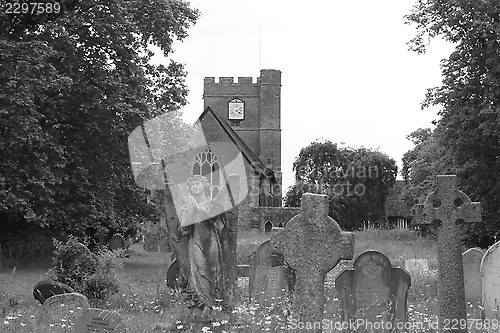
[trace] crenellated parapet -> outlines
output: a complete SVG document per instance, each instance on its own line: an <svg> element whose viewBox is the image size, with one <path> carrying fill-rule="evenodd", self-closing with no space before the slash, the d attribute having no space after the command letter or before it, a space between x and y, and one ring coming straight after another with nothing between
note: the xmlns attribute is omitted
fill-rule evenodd
<svg viewBox="0 0 500 333"><path fill-rule="evenodd" d="M256 86L260 84L260 77L255 78L251 77L238 77L235 83L234 77L219 77L217 83L214 77L205 77L204 80L204 85L216 85L221 86L226 85L235 85L239 86L244 85L252 85Z"/></svg>

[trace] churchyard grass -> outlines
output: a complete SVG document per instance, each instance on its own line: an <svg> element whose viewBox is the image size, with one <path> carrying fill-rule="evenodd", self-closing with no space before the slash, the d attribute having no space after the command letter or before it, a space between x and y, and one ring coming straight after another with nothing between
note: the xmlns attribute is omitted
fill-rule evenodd
<svg viewBox="0 0 500 333"><path fill-rule="evenodd" d="M237 289L239 302L231 317L220 316L216 322L211 324L188 324L181 322L187 318L187 313L178 302L179 296L166 287L164 280L169 259L167 254L144 252L137 243L133 248L135 255L131 256L132 260L125 259L124 275L120 277L121 291L105 304L96 304L104 308L118 311L123 317L129 332L249 332L284 331L279 328L287 325L286 316L290 303L285 301L273 308L248 302L247 280L240 278ZM434 321L438 312L437 297L437 258L436 241L430 237L423 238L408 230L380 230L371 229L355 232L355 256L364 251L370 249L382 252L396 265L403 267L406 259L424 258L428 260L429 271L426 273L412 274L411 286L408 292L408 316L411 321ZM44 277L45 269L20 269L14 270L5 268L0 271L0 332L37 332L52 333L48 330L39 330L37 320L41 307L32 297L33 286ZM340 321L340 306L334 287L334 279L350 262L342 260L326 277L326 295L327 299L324 318L333 322ZM247 257L270 236L251 232L241 232L238 240L239 262L244 264ZM469 306L469 315L480 319L478 306ZM231 326L229 320L237 323ZM324 332L334 332L333 328Z"/></svg>

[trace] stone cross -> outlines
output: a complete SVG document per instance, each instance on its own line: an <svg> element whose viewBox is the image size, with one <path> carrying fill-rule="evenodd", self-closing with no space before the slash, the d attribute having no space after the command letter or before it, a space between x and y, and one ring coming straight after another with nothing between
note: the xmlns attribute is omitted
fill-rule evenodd
<svg viewBox="0 0 500 333"><path fill-rule="evenodd" d="M451 326L453 320L467 320L466 313L466 301L464 289L464 282L461 237L465 231L466 223L481 222L481 212L480 203L471 201L466 194L457 189L457 180L455 175L436 175L437 190L429 194L422 205L416 205L414 224L421 225L427 225L432 232L438 235L438 268L439 278L438 287L439 309L439 331L442 332L446 325ZM456 330L456 332L467 332L467 328Z"/></svg>
<svg viewBox="0 0 500 333"><path fill-rule="evenodd" d="M296 279L293 298L293 320L297 325L293 326L300 327L304 325L314 325L312 332L318 333L322 331L320 325L316 324L322 322L325 299L324 294L324 283L326 273L336 266L341 259L352 259L354 247L354 234L349 232L342 232L337 222L328 216L328 195L307 193L302 195L301 206L301 213L290 220L282 231L272 236L271 241L271 253L283 254L286 261L296 272Z"/></svg>

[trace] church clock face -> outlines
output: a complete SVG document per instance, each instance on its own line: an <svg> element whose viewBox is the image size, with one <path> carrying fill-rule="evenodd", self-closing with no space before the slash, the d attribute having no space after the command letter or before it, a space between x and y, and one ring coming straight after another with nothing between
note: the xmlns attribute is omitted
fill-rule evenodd
<svg viewBox="0 0 500 333"><path fill-rule="evenodd" d="M242 100L238 99L234 99L229 102L229 114L228 118L231 120L243 120L244 118L244 103Z"/></svg>

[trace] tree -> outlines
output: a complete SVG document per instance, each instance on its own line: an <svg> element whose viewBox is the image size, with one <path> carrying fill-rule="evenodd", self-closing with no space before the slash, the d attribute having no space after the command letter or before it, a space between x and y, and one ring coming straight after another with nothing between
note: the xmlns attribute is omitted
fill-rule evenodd
<svg viewBox="0 0 500 333"><path fill-rule="evenodd" d="M151 45L159 47L167 57L171 51L173 40L186 38L188 29L196 20L199 13L182 0L152 0L146 1L90 0L86 1L63 1L60 13L24 14L7 14L2 3L0 15L0 131L0 214L5 220L22 221L34 226L80 235L94 236L98 233L126 232L140 222L150 218L154 208L146 204L145 193L135 185L129 163L127 135L144 121L184 105L187 92L184 80L186 74L181 64L171 61L167 66L151 64Z"/></svg>
<svg viewBox="0 0 500 333"><path fill-rule="evenodd" d="M480 230L492 233L500 228L497 217L500 212L500 116L499 108L500 98L500 5L497 1L487 0L457 1L419 0L407 18L407 22L417 26L417 35L410 43L410 47L417 52L425 52L425 46L430 39L439 36L455 45L455 49L448 59L442 61L443 82L440 87L429 89L423 107L438 105L442 108L439 113L441 117L436 124L436 130L439 134L436 138L437 144L445 148L447 157L451 162L458 176L461 189L474 200L481 201L483 220L488 223Z"/></svg>
<svg viewBox="0 0 500 333"><path fill-rule="evenodd" d="M295 183L287 192L285 199L285 206L299 206L302 194L307 192L328 194L330 198L330 215L335 219L345 228L352 229L360 227L364 223L369 221L379 223L385 222L385 215L384 206L389 190L394 184L397 172L396 162L383 153L365 148L354 149L345 147L339 148L336 144L328 141L316 141L301 150L293 165L295 173Z"/></svg>
<svg viewBox="0 0 500 333"><path fill-rule="evenodd" d="M434 177L439 174L452 174L456 172L453 164L444 146L439 143L437 131L433 131L429 128L421 128L407 135L407 139L413 143L415 147L404 154L402 161L403 162L402 175L405 181L405 186L402 193L404 199L410 207L418 203L422 203L430 192L434 190Z"/></svg>

